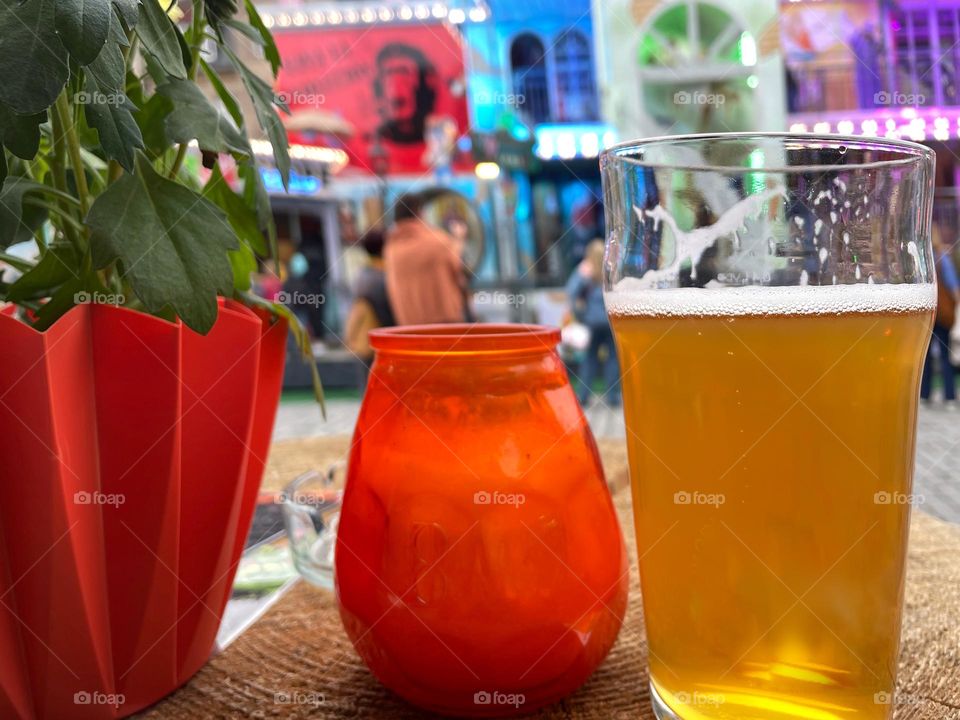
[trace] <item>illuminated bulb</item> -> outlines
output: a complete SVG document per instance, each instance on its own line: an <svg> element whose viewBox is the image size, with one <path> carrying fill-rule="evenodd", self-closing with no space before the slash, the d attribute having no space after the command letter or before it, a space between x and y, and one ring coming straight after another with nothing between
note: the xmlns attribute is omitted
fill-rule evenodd
<svg viewBox="0 0 960 720"><path fill-rule="evenodd" d="M273 16L269 15L262 16L265 27L269 29L274 27L275 22Z"/></svg>
<svg viewBox="0 0 960 720"><path fill-rule="evenodd" d="M329 23L336 25L341 23L342 17L340 13L336 11L333 11L328 14L327 18Z"/></svg>
<svg viewBox="0 0 960 720"><path fill-rule="evenodd" d="M949 137L949 132L947 128L936 128L933 134L935 139L941 141L946 141Z"/></svg>
<svg viewBox="0 0 960 720"><path fill-rule="evenodd" d="M278 18L278 24L282 27L288 27L291 23L291 19L289 15L285 14L281 14Z"/></svg>
<svg viewBox="0 0 960 720"><path fill-rule="evenodd" d="M752 66L756 65L757 59L757 49L755 40L749 32L745 32L741 34L740 40L741 62L744 66Z"/></svg>
<svg viewBox="0 0 960 720"><path fill-rule="evenodd" d="M934 121L934 127L938 129L946 129L949 123L948 119L944 117L937 117Z"/></svg>
<svg viewBox="0 0 960 720"><path fill-rule="evenodd" d="M447 16L447 7L438 3L433 5L432 10L432 14L434 18L441 19Z"/></svg>
<svg viewBox="0 0 960 720"><path fill-rule="evenodd" d="M376 15L373 10L369 8L365 8L361 13L362 20L366 23L371 23L376 19Z"/></svg>
<svg viewBox="0 0 960 720"><path fill-rule="evenodd" d="M346 22L350 24L354 24L358 22L359 17L358 13L354 10L351 9L344 12L343 17Z"/></svg>
<svg viewBox="0 0 960 720"><path fill-rule="evenodd" d="M393 18L393 12L389 8L383 7L378 12L378 16L382 22L390 22Z"/></svg>
<svg viewBox="0 0 960 720"><path fill-rule="evenodd" d="M398 16L399 16L401 20L408 21L413 18L413 10L408 6L402 6L398 12Z"/></svg>
<svg viewBox="0 0 960 720"><path fill-rule="evenodd" d="M320 12L312 12L310 18L311 16L311 23L314 25L321 25L325 24L325 19L324 15Z"/></svg>
<svg viewBox="0 0 960 720"><path fill-rule="evenodd" d="M854 125L852 121L848 120L842 120L837 123L837 133L844 135L849 135L853 134L854 130Z"/></svg>
<svg viewBox="0 0 960 720"><path fill-rule="evenodd" d="M417 18L423 20L430 16L430 11L428 7L424 5L418 5L415 9L415 15Z"/></svg>
<svg viewBox="0 0 960 720"><path fill-rule="evenodd" d="M807 124L798 122L790 125L789 130L792 133L804 133L808 132Z"/></svg>
<svg viewBox="0 0 960 720"><path fill-rule="evenodd" d="M823 134L830 133L831 129L831 126L829 122L819 122L814 125L813 130L816 133Z"/></svg>
<svg viewBox="0 0 960 720"><path fill-rule="evenodd" d="M462 9L457 8L450 10L448 18L451 23L456 24L460 24L466 21L466 16L465 12Z"/></svg>
<svg viewBox="0 0 960 720"><path fill-rule="evenodd" d="M759 84L759 80L758 76L754 75L749 75L746 82L749 88L753 89L757 88Z"/></svg>
<svg viewBox="0 0 960 720"><path fill-rule="evenodd" d="M891 118L886 120L885 126L888 131L890 131L895 130L897 126L895 121Z"/></svg>
<svg viewBox="0 0 960 720"><path fill-rule="evenodd" d="M608 130L603 134L602 141L603 146L605 149L611 147L616 143L616 139L613 131Z"/></svg>
<svg viewBox="0 0 960 720"><path fill-rule="evenodd" d="M907 107L909 108L904 108L901 112L902 117L910 119L911 118L915 118L917 114L915 108L911 108Z"/></svg>
<svg viewBox="0 0 960 720"><path fill-rule="evenodd" d="M498 178L500 174L500 166L494 162L480 162L475 167L475 173L477 177L482 180L494 180Z"/></svg>
<svg viewBox="0 0 960 720"><path fill-rule="evenodd" d="M473 22L477 22L477 23L485 21L487 17L486 11L482 8L478 7L470 8L469 15L469 19Z"/></svg>
<svg viewBox="0 0 960 720"><path fill-rule="evenodd" d="M861 131L863 135L870 136L876 136L878 129L878 124L876 120L872 119L866 119L861 124Z"/></svg>
<svg viewBox="0 0 960 720"><path fill-rule="evenodd" d="M580 139L581 154L586 157L595 157L599 154L600 146L600 142L596 133L584 133Z"/></svg>
<svg viewBox="0 0 960 720"><path fill-rule="evenodd" d="M296 12L293 17L293 23L295 26L302 27L306 25L308 21L307 15L301 12Z"/></svg>
<svg viewBox="0 0 960 720"><path fill-rule="evenodd" d="M538 156L544 159L551 159L555 154L555 150L552 138L545 136L538 141L537 152Z"/></svg>
<svg viewBox="0 0 960 720"><path fill-rule="evenodd" d="M569 132L558 133L557 142L557 154L563 159L571 159L576 157L576 139L574 134Z"/></svg>

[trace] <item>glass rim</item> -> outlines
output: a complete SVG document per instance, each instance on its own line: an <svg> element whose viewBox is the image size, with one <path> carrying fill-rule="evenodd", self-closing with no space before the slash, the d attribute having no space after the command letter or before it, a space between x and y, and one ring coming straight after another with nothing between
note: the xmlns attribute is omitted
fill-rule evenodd
<svg viewBox="0 0 960 720"><path fill-rule="evenodd" d="M371 347L379 352L429 354L454 354L501 353L513 351L553 351L560 342L560 329L543 325L512 323L451 323L444 324L397 326L370 330L369 337Z"/></svg>
<svg viewBox="0 0 960 720"><path fill-rule="evenodd" d="M890 138L817 133L774 132L725 132L664 135L640 138L619 143L603 151L600 156L601 169L609 163L619 162L643 168L724 173L732 174L797 173L889 168L907 166L935 158L934 150L922 144L907 140ZM703 164L676 162L648 161L631 156L627 153L658 145L679 145L703 142L758 141L771 139L810 144L818 143L828 146L842 146L864 149L873 147L892 152L899 152L903 157L867 162L835 164L806 164L779 166L748 167L709 163Z"/></svg>

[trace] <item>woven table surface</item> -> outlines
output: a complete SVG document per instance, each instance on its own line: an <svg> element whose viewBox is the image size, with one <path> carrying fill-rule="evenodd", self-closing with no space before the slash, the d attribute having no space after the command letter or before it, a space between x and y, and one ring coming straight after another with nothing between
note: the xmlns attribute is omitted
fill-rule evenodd
<svg viewBox="0 0 960 720"><path fill-rule="evenodd" d="M377 683L358 657L342 629L333 594L300 582L228 649L211 660L186 686L139 717L196 720L207 718L366 718L407 720L432 716L403 702ZM960 529L915 510L911 530L903 632L894 718L898 720L960 719ZM619 441L600 441L600 449L632 561L630 602L622 631L610 655L583 688L564 701L529 716L548 720L571 719L622 720L653 717L649 699L645 640L628 485L625 446ZM275 443L264 482L266 492L277 491L296 474L342 459L349 445L349 438L330 437Z"/></svg>

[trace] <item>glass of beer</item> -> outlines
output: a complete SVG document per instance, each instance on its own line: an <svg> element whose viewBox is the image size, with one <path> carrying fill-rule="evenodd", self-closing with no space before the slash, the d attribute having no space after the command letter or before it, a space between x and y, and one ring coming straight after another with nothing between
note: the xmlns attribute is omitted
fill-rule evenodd
<svg viewBox="0 0 960 720"><path fill-rule="evenodd" d="M869 138L774 134L721 134L647 139L614 147L601 156L606 214L605 299L619 350L652 696L657 718L748 720L886 718L892 716L909 523L919 376L937 302L931 233L934 153L920 144Z"/></svg>

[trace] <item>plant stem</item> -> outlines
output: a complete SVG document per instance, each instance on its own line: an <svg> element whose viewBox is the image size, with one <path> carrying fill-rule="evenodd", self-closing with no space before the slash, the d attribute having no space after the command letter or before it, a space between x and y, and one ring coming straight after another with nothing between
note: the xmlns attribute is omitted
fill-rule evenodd
<svg viewBox="0 0 960 720"><path fill-rule="evenodd" d="M51 129L53 152L49 155L48 159L52 172L54 186L57 191L58 200L64 213L70 212L68 206L64 198L71 197L67 183L65 166L66 160L66 149L64 143L64 130L59 112L53 111L51 115ZM67 224L61 226L61 231L68 241L82 252L79 239L73 227Z"/></svg>
<svg viewBox="0 0 960 720"><path fill-rule="evenodd" d="M80 145L73 117L65 89L56 100L55 111L59 117L61 125L65 132L67 147L74 173L81 213L85 218L89 210L89 191L80 149Z"/></svg>
<svg viewBox="0 0 960 720"><path fill-rule="evenodd" d="M2 252L0 252L0 260L8 264L21 272L26 272L33 268L33 264L19 257Z"/></svg>
<svg viewBox="0 0 960 720"><path fill-rule="evenodd" d="M190 36L191 64L188 70L188 76L191 81L195 81L199 65L199 55L202 43L205 22L204 17L204 0L197 0L193 5L193 16L191 26ZM168 174L169 179L175 179L179 172L187 153L188 147L187 143L180 143L173 164Z"/></svg>
<svg viewBox="0 0 960 720"><path fill-rule="evenodd" d="M48 210L47 212L56 213L60 219L66 222L80 232L85 230L83 224L76 219L72 213L64 212L63 208L58 204L41 200L43 199L25 196L23 200L23 204Z"/></svg>

